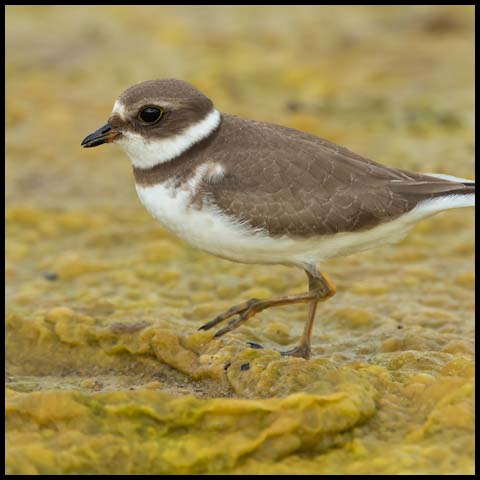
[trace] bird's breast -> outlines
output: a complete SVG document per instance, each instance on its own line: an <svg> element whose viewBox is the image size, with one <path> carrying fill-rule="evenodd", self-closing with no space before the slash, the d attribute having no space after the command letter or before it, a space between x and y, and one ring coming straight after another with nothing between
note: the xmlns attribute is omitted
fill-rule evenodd
<svg viewBox="0 0 480 480"><path fill-rule="evenodd" d="M136 184L137 193L141 201L149 213L165 227L174 234L196 247L218 256L241 262L254 263L260 261L257 257L263 253L269 254L268 237L254 233L243 223L228 216L208 201L199 201L194 182L191 178L190 181L178 186L172 180L160 184L144 186Z"/></svg>

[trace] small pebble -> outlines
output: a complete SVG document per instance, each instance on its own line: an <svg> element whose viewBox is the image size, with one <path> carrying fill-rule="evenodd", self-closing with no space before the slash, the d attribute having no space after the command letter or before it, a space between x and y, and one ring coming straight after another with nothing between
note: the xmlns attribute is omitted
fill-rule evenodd
<svg viewBox="0 0 480 480"><path fill-rule="evenodd" d="M49 281L54 281L58 279L59 277L58 273L54 272L45 272L43 275L44 278Z"/></svg>
<svg viewBox="0 0 480 480"><path fill-rule="evenodd" d="M250 365L247 361L247 363L241 365L240 369L243 371L249 370L250 366Z"/></svg>

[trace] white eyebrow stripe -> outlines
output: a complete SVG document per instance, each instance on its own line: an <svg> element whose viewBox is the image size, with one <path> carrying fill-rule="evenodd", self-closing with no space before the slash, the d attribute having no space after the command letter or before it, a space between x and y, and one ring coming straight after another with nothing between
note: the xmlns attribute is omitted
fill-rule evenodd
<svg viewBox="0 0 480 480"><path fill-rule="evenodd" d="M117 100L114 105L112 112L112 115L116 114L117 115L121 117L124 121L126 118L126 110L123 104L122 104Z"/></svg>

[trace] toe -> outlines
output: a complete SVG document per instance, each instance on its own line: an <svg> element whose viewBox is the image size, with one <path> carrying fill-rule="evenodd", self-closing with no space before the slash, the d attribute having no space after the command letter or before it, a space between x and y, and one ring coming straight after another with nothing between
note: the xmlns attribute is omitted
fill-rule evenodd
<svg viewBox="0 0 480 480"><path fill-rule="evenodd" d="M280 352L282 356L291 356L296 357L303 358L307 360L310 358L310 348L305 346L298 346L291 350L285 351Z"/></svg>
<svg viewBox="0 0 480 480"><path fill-rule="evenodd" d="M247 311L255 304L260 301L256 299L251 299L243 303L233 306L224 312L220 314L212 320L201 326L198 330L208 330L227 319L235 315L241 314Z"/></svg>

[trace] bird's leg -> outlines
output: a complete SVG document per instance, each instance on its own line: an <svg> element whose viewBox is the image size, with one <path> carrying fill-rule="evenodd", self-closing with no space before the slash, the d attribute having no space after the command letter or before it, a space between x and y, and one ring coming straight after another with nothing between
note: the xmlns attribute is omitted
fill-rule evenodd
<svg viewBox="0 0 480 480"><path fill-rule="evenodd" d="M315 293L315 298L310 301L308 318L298 346L291 350L281 352L282 355L287 356L296 356L308 359L310 358L311 346L311 337L317 306L319 301L324 301L336 294L336 288L334 284L328 276L319 272L315 269L306 270L309 282L309 292Z"/></svg>
<svg viewBox="0 0 480 480"><path fill-rule="evenodd" d="M309 358L310 352L310 339L314 321L317 303L327 299L334 295L336 291L335 285L326 275L321 273L313 265L305 265L305 271L309 280L309 291L301 294L287 296L266 300L262 300L252 299L235 306L221 314L211 321L199 328L206 330L235 315L238 315L230 320L227 326L223 327L215 333L215 338L233 330L253 316L263 310L271 307L297 303L309 303L309 315L307 323L301 338L299 346L291 351L282 354L287 355L300 356L304 358Z"/></svg>

